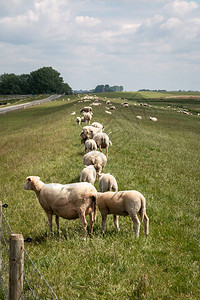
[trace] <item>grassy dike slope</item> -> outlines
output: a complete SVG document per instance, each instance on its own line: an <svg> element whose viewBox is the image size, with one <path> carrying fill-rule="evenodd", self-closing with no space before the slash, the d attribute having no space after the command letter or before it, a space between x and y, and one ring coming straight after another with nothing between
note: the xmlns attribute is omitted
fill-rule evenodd
<svg viewBox="0 0 200 300"><path fill-rule="evenodd" d="M71 112L75 111L77 116L84 104L74 99L69 101L56 101L0 117L1 138L0 143L0 189L1 201L10 205L4 212L13 231L33 238L32 244L26 244L26 249L33 261L55 291L59 299L200 299L199 266L199 178L200 120L197 115L190 116L152 106L148 107L134 105L130 100L130 108L123 108L120 100L111 100L116 107L110 116L105 113L105 100L101 99L102 106L94 107L94 115L92 120L104 124L106 133L113 132L110 136L113 145L109 150L108 163L103 173L109 172L115 176L118 182L119 190L136 189L146 197L147 205L147 213L150 220L150 236L145 240L142 223L139 241L134 238L133 225L128 217L119 219L121 231L116 233L112 220L112 216L108 216L105 236L101 236L101 220L99 212L92 240L88 235L87 242L81 241L81 225L79 220L60 220L61 238L47 236L48 231L47 218L39 204L34 192L24 190L25 178L29 175L37 175L45 182L69 183L78 181L83 165L84 146L80 144L80 128L75 122L75 116L71 116ZM149 116L156 116L159 122L149 122ZM137 120L135 115L141 115L143 119ZM54 232L56 232L56 227L54 222Z"/></svg>

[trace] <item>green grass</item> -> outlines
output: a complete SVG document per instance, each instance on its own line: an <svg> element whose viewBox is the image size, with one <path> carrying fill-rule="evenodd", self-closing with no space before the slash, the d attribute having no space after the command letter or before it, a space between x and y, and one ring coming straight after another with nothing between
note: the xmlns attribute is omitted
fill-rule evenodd
<svg viewBox="0 0 200 300"><path fill-rule="evenodd" d="M26 249L33 261L54 290L59 299L200 299L199 266L199 181L200 117L196 115L188 116L169 109L164 109L153 103L151 108L134 104L141 103L139 95L135 98L135 93L129 93L129 108L123 108L117 95L110 100L116 107L111 116L105 113L105 99L101 98L102 105L93 108L94 112L93 120L104 124L106 133L113 132L110 136L113 146L109 148L108 162L104 172L109 172L115 176L120 190L135 189L139 191L145 196L147 203L147 214L150 220L150 236L145 240L142 223L139 241L134 238L133 224L128 217L119 219L121 231L116 233L111 216L107 218L105 237L101 233L101 220L99 212L92 240L88 235L86 243L81 240L81 225L79 220L61 220L61 237L48 238L47 217L39 204L34 192L24 190L25 178L29 175L39 175L44 182L70 183L78 181L83 165L84 146L80 142L80 128L75 122L76 116L71 116L71 112L76 111L78 116L83 103L79 103L74 96L68 101L59 100L0 117L1 138L0 164L1 168L0 179L1 183L0 188L1 201L10 205L4 212L13 231L33 238L32 244L26 244ZM149 116L156 116L159 122L149 122ZM195 109L199 109L199 101L193 103ZM136 115L141 115L143 120L136 119ZM147 98L143 98L146 102L150 103ZM54 222L54 231L56 234L56 227Z"/></svg>

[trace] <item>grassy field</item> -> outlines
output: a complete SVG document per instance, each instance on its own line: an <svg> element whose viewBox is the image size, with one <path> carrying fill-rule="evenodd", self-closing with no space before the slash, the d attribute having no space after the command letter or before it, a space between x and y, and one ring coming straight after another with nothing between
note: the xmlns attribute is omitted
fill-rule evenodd
<svg viewBox="0 0 200 300"><path fill-rule="evenodd" d="M144 237L142 223L140 237L137 241L134 236L133 224L128 217L119 217L120 233L116 232L112 220L112 216L108 216L105 235L101 236L101 220L99 212L92 240L88 235L86 243L81 240L81 224L79 220L60 220L61 237L48 237L47 217L39 204L34 192L24 190L25 178L30 175L37 175L45 182L71 183L79 181L80 172L83 168L82 158L84 154L84 147L80 142L81 128L76 124L75 119L84 104L77 101L74 97L69 101L59 100L0 117L1 138L0 143L0 189L1 201L10 205L4 212L14 233L22 233L24 237L31 236L33 240L31 244L26 244L26 249L33 261L52 287L59 299L200 299L199 260L199 187L200 170L199 166L200 152L200 117L196 115L183 115L167 107L167 103L159 99L159 105L143 94L127 93L123 97L129 99L129 108L123 108L118 94L110 94L112 104L117 108L111 115L105 114L105 98L100 99L102 105L93 107L94 115L92 120L104 124L106 134L112 131L110 136L113 146L109 148L108 162L103 173L109 172L115 176L120 190L138 190L145 196L147 203L147 214L150 220L150 233L148 239ZM175 106L190 106L190 99L180 103L174 100ZM200 110L200 102L192 100L194 113ZM149 122L149 116L156 116L159 122ZM142 101L153 104L146 107L139 105ZM137 115L142 115L142 120L135 119ZM54 222L54 231L56 234L56 227ZM76 116L70 115L75 111Z"/></svg>

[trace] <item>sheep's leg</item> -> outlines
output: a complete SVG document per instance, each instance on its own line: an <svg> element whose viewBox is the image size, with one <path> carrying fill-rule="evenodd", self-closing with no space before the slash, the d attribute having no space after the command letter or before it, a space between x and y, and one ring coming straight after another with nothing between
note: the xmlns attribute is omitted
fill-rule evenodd
<svg viewBox="0 0 200 300"><path fill-rule="evenodd" d="M146 237L149 233L149 219L145 213L144 216L144 231L146 235Z"/></svg>
<svg viewBox="0 0 200 300"><path fill-rule="evenodd" d="M108 147L106 147L106 155L108 158Z"/></svg>
<svg viewBox="0 0 200 300"><path fill-rule="evenodd" d="M103 214L105 215L102 214L102 232L104 236L105 228L105 227L107 216L107 214Z"/></svg>
<svg viewBox="0 0 200 300"><path fill-rule="evenodd" d="M81 213L80 213L79 217L81 221L83 229L83 233L82 234L83 240L86 240L87 226L87 222L85 218L85 213L83 212Z"/></svg>
<svg viewBox="0 0 200 300"><path fill-rule="evenodd" d="M94 224L93 212L92 211L89 215L90 219L90 232L89 233L90 237L92 237Z"/></svg>
<svg viewBox="0 0 200 300"><path fill-rule="evenodd" d="M139 237L140 227L140 222L138 217L137 214L133 213L134 214L130 214L130 216L134 224L134 228L136 237L138 238Z"/></svg>
<svg viewBox="0 0 200 300"><path fill-rule="evenodd" d="M49 226L50 236L52 236L52 214L48 213L47 212L48 222Z"/></svg>
<svg viewBox="0 0 200 300"><path fill-rule="evenodd" d="M57 236L59 236L59 216L56 215L56 219L57 231Z"/></svg>
<svg viewBox="0 0 200 300"><path fill-rule="evenodd" d="M119 222L119 216L115 215L113 215L113 220L114 224L118 231L120 231L119 225L118 220Z"/></svg>
<svg viewBox="0 0 200 300"><path fill-rule="evenodd" d="M102 152L102 149L100 143L99 146L99 151Z"/></svg>

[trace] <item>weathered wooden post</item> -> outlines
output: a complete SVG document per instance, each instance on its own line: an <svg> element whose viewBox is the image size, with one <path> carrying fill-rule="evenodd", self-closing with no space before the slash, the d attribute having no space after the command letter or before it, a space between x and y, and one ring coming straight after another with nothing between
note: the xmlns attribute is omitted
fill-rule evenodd
<svg viewBox="0 0 200 300"><path fill-rule="evenodd" d="M23 298L23 281L24 261L24 239L22 234L11 234L10 238L9 259L9 295L8 299L11 300L22 300Z"/></svg>

